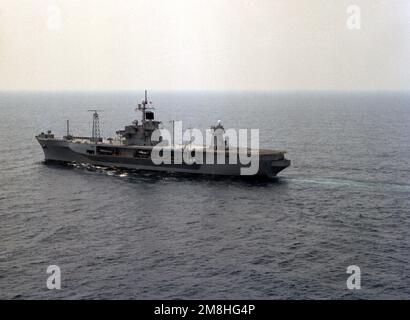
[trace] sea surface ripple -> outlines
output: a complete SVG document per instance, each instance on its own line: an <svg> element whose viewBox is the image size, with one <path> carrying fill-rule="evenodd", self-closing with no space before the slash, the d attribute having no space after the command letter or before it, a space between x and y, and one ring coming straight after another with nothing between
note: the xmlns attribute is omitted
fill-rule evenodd
<svg viewBox="0 0 410 320"><path fill-rule="evenodd" d="M0 299L217 299L221 298L242 299L408 299L410 295L410 101L409 95L385 94L288 93L181 93L153 92L150 97L158 106L155 114L167 127L169 119L182 119L185 127L206 128L221 118L226 128L260 128L261 147L286 149L293 165L271 181L137 172L78 165L44 165L42 152L33 135L49 128L62 136L65 132L65 120L70 119L72 133L86 135L91 131L89 106L105 110L101 114L101 132L106 138L138 116L133 111L139 93L91 93L0 93ZM46 285L48 265L59 265L62 276L62 290L48 290ZM351 264L361 268L361 289L352 291L346 288L347 268Z"/></svg>

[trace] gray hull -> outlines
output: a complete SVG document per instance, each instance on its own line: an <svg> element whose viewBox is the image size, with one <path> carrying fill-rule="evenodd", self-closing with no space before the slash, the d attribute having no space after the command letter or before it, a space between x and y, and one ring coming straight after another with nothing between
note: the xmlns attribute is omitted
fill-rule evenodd
<svg viewBox="0 0 410 320"><path fill-rule="evenodd" d="M46 161L54 161L87 164L101 166L122 168L139 170L160 171L201 174L235 176L241 175L241 168L247 167L239 163L237 164L175 164L164 164L158 165L154 164L150 158L144 159L137 159L129 156L125 157L120 155L102 155L95 152L98 145L94 144L77 144L64 139L44 139L36 137L43 149ZM259 155L259 168L256 176L263 176L272 177L290 165L290 161L284 158L282 154L269 153Z"/></svg>

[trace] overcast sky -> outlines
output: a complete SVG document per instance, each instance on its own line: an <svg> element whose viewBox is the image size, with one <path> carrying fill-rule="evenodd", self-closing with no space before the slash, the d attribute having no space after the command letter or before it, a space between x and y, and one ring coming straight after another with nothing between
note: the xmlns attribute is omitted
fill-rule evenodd
<svg viewBox="0 0 410 320"><path fill-rule="evenodd" d="M0 0L0 90L134 90L138 89L175 90L408 90L410 86L410 0L360 0L354 1L332 0L93 0ZM350 30L346 24L348 18L347 7L353 3L361 7L361 30Z"/></svg>

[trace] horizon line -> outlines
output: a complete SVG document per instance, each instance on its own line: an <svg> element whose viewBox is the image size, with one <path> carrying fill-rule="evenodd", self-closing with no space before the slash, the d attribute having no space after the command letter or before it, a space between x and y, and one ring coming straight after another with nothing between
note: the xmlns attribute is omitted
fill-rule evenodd
<svg viewBox="0 0 410 320"><path fill-rule="evenodd" d="M0 94L3 93L132 93L141 91L156 92L177 93L182 92L189 93L187 92L198 93L274 93L350 93L354 94L359 93L410 93L410 90L402 89L403 90L395 89L368 89L358 90L360 89L350 90L324 89L323 90L317 89L286 89L282 90L272 89L246 89L242 90L234 89L228 89L224 90L220 89L149 89L145 88L143 89L106 89L108 90L94 89L87 90L81 89L43 89L39 90L27 89L20 89L0 90Z"/></svg>

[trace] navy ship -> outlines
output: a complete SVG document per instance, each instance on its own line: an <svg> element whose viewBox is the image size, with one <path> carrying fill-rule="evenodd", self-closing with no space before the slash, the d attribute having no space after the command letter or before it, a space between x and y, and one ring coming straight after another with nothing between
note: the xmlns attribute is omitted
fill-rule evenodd
<svg viewBox="0 0 410 320"><path fill-rule="evenodd" d="M41 133L35 137L43 150L46 162L56 162L86 164L97 166L122 168L136 170L160 171L212 175L238 176L243 175L273 177L290 165L290 160L285 158L285 151L275 150L245 148L229 144L228 139L224 138L225 130L220 121L210 129L213 136L209 145L203 144L193 144L192 141L184 143L175 143L174 136L168 141L162 140L162 136L158 135L161 122L155 119L153 110L147 98L147 91L145 91L145 97L135 110L142 112L141 121L135 120L122 130L116 131L116 138L103 139L100 135L98 110L88 110L93 112L92 136L74 136L70 134L69 123L67 119L67 134L62 137L57 137L49 130Z"/></svg>

